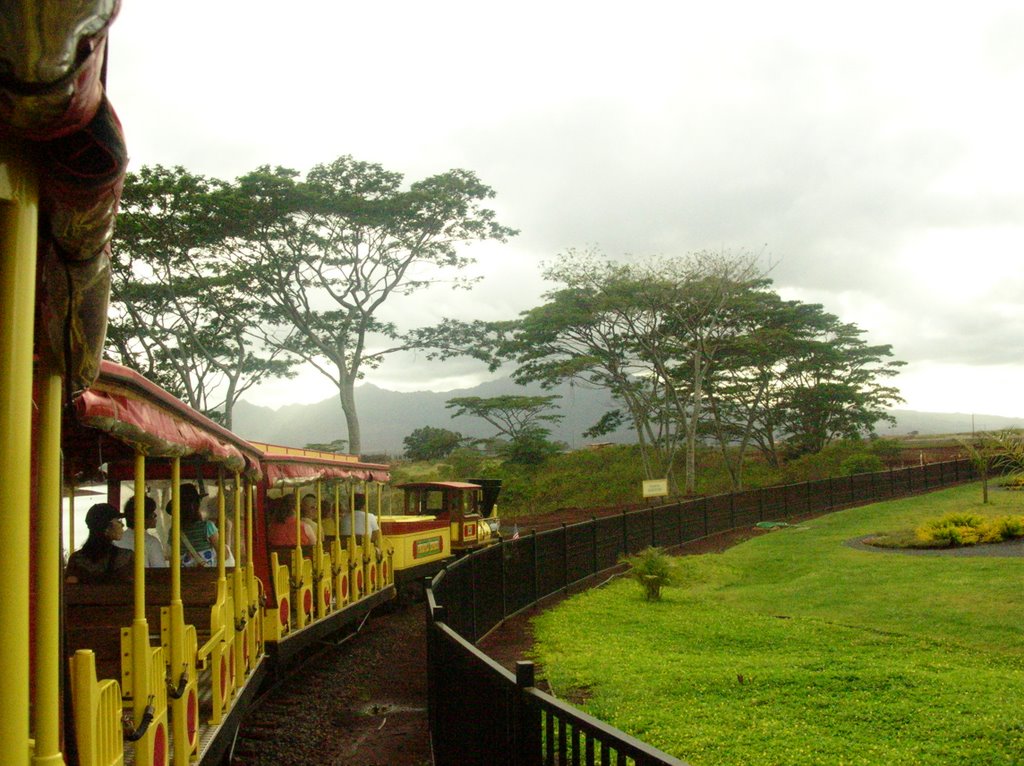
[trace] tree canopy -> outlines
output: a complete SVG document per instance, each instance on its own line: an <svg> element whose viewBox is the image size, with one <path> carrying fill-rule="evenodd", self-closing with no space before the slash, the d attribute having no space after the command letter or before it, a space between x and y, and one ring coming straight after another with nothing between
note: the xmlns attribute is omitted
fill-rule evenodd
<svg viewBox="0 0 1024 766"><path fill-rule="evenodd" d="M112 295L107 351L124 365L132 367L186 401L190 406L231 426L233 407L243 393L266 378L291 375L292 362L261 342L255 332L262 306L256 294L246 290L237 264L222 246L238 214L227 202L225 183L177 168L154 166L127 174L112 252Z"/></svg>
<svg viewBox="0 0 1024 766"><path fill-rule="evenodd" d="M405 189L402 175L346 156L312 169L303 181L294 170L263 167L239 179L233 190L244 221L230 241L233 253L246 271L248 288L263 299L262 317L266 343L314 366L337 386L347 425L350 449L358 454L362 441L354 385L367 369L375 368L387 354L415 346L417 341L393 323L379 318L380 310L392 297L405 296L440 283L463 288L473 283L460 272L473 262L462 246L475 240L505 240L517 232L496 222L494 212L482 204L495 194L470 171L456 169L415 182Z"/></svg>
<svg viewBox="0 0 1024 766"><path fill-rule="evenodd" d="M435 460L447 457L465 442L463 434L446 429L429 426L425 426L416 429L403 439L406 457L412 460Z"/></svg>

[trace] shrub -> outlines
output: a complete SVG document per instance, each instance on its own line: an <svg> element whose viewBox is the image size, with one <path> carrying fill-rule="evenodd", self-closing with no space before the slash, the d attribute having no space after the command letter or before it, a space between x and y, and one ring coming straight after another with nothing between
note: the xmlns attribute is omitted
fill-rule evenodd
<svg viewBox="0 0 1024 766"><path fill-rule="evenodd" d="M1024 537L1024 517L1018 516L1004 516L989 520L983 527L981 531L981 542L1000 542Z"/></svg>
<svg viewBox="0 0 1024 766"><path fill-rule="evenodd" d="M1024 533L1024 519L1009 517L991 519L969 512L951 512L938 519L927 522L916 530L916 538L925 545L941 545L948 546L971 545L981 542L998 542L1010 538L1003 533L1018 529Z"/></svg>
<svg viewBox="0 0 1024 766"><path fill-rule="evenodd" d="M860 452L852 455L843 460L840 465L840 469L841 475L846 476L867 473L871 473L885 470L885 466L881 458L877 455L864 452Z"/></svg>
<svg viewBox="0 0 1024 766"><path fill-rule="evenodd" d="M672 577L672 564L670 558L657 548L649 547L640 553L633 556L623 556L620 561L630 566L629 576L636 580L646 601L660 600L662 587L671 583Z"/></svg>

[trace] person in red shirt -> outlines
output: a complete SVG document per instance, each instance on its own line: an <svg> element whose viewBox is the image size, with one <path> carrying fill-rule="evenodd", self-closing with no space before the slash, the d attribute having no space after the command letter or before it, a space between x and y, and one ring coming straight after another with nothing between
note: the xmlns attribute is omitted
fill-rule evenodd
<svg viewBox="0 0 1024 766"><path fill-rule="evenodd" d="M296 520L293 497L285 496L280 498L270 499L268 513L269 518L268 531L268 541L271 546L281 547L294 546L296 542ZM301 545L314 545L316 538L316 533L306 521L302 519L299 526L301 530Z"/></svg>

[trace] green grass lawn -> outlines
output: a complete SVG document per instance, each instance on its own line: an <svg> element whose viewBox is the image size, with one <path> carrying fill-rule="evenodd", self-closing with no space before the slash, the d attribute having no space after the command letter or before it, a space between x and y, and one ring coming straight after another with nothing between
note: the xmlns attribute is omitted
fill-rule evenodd
<svg viewBox="0 0 1024 766"><path fill-rule="evenodd" d="M785 764L1023 764L1024 753L1024 558L929 557L859 551L842 544L851 538L915 525L955 509L997 516L1024 512L1024 492L993 492L991 505L982 506L979 486L971 485L913 498L848 510L755 538L724 553L677 558L677 585L664 589L661 602L643 602L636 583L624 579L580 595L535 620L536 657L558 696L580 700L589 713L697 766Z"/></svg>

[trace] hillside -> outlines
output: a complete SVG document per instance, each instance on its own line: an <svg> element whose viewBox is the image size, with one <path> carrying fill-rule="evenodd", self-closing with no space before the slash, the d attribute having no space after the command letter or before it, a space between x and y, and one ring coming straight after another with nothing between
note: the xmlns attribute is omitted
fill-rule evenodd
<svg viewBox="0 0 1024 766"><path fill-rule="evenodd" d="M453 397L466 396L490 397L505 394L559 394L563 421L553 426L553 437L576 449L592 441L581 434L613 406L606 392L565 385L547 393L538 386L521 387L504 378L468 389L439 392L398 393L364 383L356 391L363 433L363 453L401 454L403 439L416 428L430 426L449 429L473 437L488 437L493 435L488 424L474 418L464 417L453 419L450 410L445 409L445 402ZM314 404L293 404L274 409L241 402L234 411L234 429L239 435L252 440L299 446L315 442L326 443L346 436L346 427L338 399L333 397ZM883 423L878 430L881 435L968 433L978 431L1024 426L1024 417L1015 418L992 415L923 412L896 409L890 412L898 419L895 428ZM632 431L622 429L601 439L620 444L634 441Z"/></svg>

